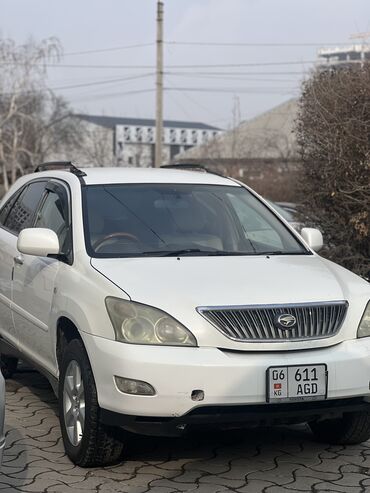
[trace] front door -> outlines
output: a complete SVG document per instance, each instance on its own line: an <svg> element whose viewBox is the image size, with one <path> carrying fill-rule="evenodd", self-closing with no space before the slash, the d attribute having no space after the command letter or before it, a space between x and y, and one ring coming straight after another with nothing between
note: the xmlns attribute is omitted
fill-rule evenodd
<svg viewBox="0 0 370 493"><path fill-rule="evenodd" d="M0 336L16 348L18 345L18 340L13 321L11 308L12 294L12 282L15 262L19 254L16 246L18 234L23 228L28 227L32 224L37 207L42 197L45 185L45 181L37 181L18 189L7 201L1 209L0 214Z"/></svg>
<svg viewBox="0 0 370 493"><path fill-rule="evenodd" d="M55 281L62 264L59 259L19 254L21 260L14 265L13 290L13 316L20 350L54 374L55 368L53 341L50 324L52 305L54 295ZM58 236L63 258L67 263L71 250L71 239L68 215L68 198L67 191L64 186L51 182L46 187L46 193L37 213L33 226L52 229Z"/></svg>

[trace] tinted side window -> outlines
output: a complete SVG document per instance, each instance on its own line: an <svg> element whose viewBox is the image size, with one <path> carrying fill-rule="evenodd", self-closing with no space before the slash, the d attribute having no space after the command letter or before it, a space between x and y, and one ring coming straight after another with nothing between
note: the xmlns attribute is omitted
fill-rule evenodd
<svg viewBox="0 0 370 493"><path fill-rule="evenodd" d="M19 196L22 190L18 190L6 203L3 207L0 213L0 224L4 225L4 224L9 212L13 206L15 202Z"/></svg>
<svg viewBox="0 0 370 493"><path fill-rule="evenodd" d="M45 185L45 182L35 182L26 187L15 203L5 221L5 227L16 234L18 234L23 229L32 226L34 215L43 193Z"/></svg>
<svg viewBox="0 0 370 493"><path fill-rule="evenodd" d="M68 254L71 249L70 231L68 216L68 206L62 195L53 192L49 192L37 215L35 227L46 228L53 230L58 235L61 250L64 254Z"/></svg>

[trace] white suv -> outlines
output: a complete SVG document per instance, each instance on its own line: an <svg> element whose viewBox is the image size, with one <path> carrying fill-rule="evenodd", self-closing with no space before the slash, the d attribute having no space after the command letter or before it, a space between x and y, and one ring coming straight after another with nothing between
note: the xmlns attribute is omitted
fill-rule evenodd
<svg viewBox="0 0 370 493"><path fill-rule="evenodd" d="M370 285L364 280L314 253L323 244L320 231L304 228L299 236L279 214L249 188L233 180L203 170L95 168L81 170L68 163L41 165L34 174L19 178L0 205L0 291L1 349L3 365L8 375L14 371L18 357L27 360L47 376L59 398L60 422L65 448L72 461L81 466L100 465L119 460L127 432L157 435L179 435L194 425L240 427L258 424L308 422L317 438L334 443L358 443L370 437Z"/></svg>

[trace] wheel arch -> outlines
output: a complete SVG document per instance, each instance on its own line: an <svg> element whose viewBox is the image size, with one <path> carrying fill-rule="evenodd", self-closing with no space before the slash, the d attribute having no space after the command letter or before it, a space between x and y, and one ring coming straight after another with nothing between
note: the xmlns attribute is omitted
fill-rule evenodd
<svg viewBox="0 0 370 493"><path fill-rule="evenodd" d="M50 315L49 324L51 334L51 343L53 354L53 361L57 372L60 365L60 354L61 334L64 334L68 343L73 337L78 338L83 341L86 351L88 351L85 341L85 334L98 335L104 337L110 338L114 337L114 331L106 310L102 310L100 306L104 306L104 297L100 302L99 298L96 303L92 305L91 300L86 300L83 295L78 301L63 291L59 298L55 299L55 306Z"/></svg>
<svg viewBox="0 0 370 493"><path fill-rule="evenodd" d="M67 344L69 344L73 339L77 339L81 340L84 345L83 338L77 326L69 317L65 316L60 316L57 321L56 332L56 359L58 364L58 368L60 368L63 352Z"/></svg>

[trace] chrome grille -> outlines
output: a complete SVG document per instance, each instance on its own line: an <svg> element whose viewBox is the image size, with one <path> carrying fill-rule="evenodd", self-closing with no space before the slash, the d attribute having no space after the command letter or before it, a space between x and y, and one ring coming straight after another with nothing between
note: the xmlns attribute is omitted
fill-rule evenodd
<svg viewBox="0 0 370 493"><path fill-rule="evenodd" d="M269 341L273 342L285 340L293 341L298 340L327 338L337 334L346 315L348 303L344 301L283 305L259 305L231 307L198 307L197 311L227 337L236 341L247 342ZM276 321L279 316L286 314L293 315L297 321L294 327L281 329Z"/></svg>

